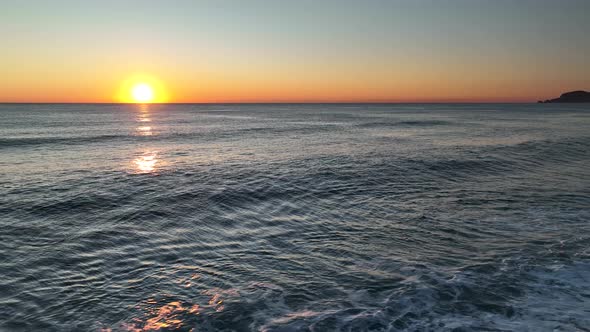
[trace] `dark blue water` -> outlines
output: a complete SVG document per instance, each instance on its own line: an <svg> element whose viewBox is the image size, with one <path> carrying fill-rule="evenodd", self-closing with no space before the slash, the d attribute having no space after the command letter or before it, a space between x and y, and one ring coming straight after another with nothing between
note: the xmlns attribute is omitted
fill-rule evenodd
<svg viewBox="0 0 590 332"><path fill-rule="evenodd" d="M550 331L590 331L590 105L482 105L0 105L0 330L7 331Z"/></svg>

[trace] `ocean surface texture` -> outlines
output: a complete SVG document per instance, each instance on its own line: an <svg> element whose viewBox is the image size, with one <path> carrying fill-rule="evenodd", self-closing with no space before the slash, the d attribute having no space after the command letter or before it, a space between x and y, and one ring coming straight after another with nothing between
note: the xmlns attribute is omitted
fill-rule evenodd
<svg viewBox="0 0 590 332"><path fill-rule="evenodd" d="M0 105L0 331L573 331L590 331L590 106L576 105L169 105L22 105Z"/></svg>

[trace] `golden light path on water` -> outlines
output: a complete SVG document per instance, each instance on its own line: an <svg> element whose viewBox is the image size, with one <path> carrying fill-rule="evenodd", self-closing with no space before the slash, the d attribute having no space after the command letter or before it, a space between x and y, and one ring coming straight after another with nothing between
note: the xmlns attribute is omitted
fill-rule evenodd
<svg viewBox="0 0 590 332"><path fill-rule="evenodd" d="M153 134L152 131L152 127L150 126L139 126L141 127L137 127L137 131L138 131L140 135L145 136L150 136Z"/></svg>
<svg viewBox="0 0 590 332"><path fill-rule="evenodd" d="M148 149L142 151L140 155L133 160L134 168L135 172L143 174L156 172L156 167L159 161L158 156L158 152L154 150ZM154 135L153 129L153 125L145 125L151 122L149 104L140 104L138 108L139 113L136 119L139 124L139 126L135 128L137 136L150 136Z"/></svg>
<svg viewBox="0 0 590 332"><path fill-rule="evenodd" d="M135 310L139 312L136 316L123 323L118 327L103 327L100 332L111 332L117 330L121 330L134 332L178 329L186 326L188 317L197 317L203 313L213 313L225 310L223 296L238 296L237 292L230 290L205 290L197 291L196 296L208 298L200 304L177 300L159 301L153 298L149 298L136 306ZM160 161L157 150L149 149L140 149L139 155L132 161L134 173L141 174L156 173ZM150 115L150 104L138 104L136 120L137 124L135 131L137 136L153 136L155 126ZM189 277L177 279L175 282L183 288L199 287L198 280L200 276L196 273L192 273Z"/></svg>
<svg viewBox="0 0 590 332"><path fill-rule="evenodd" d="M180 271L159 271L160 277L166 278L172 281L180 288L194 290L193 299L189 301L180 299L182 297L171 294L166 294L166 299L149 298L139 303L132 308L133 314L130 318L116 326L103 327L98 330L102 332L127 331L132 332L174 330L197 325L200 318L224 311L226 299L235 299L241 296L236 289L198 289L203 286L199 281L201 276L197 273L189 272L197 267L186 267L179 269L191 273L185 277L175 279L170 275ZM199 327L193 327L189 331L196 332Z"/></svg>
<svg viewBox="0 0 590 332"><path fill-rule="evenodd" d="M134 160L134 164L136 165L136 170L140 173L151 173L155 171L156 169L156 165L158 162L157 156L157 152L155 151L149 151L144 154L145 155L140 156Z"/></svg>

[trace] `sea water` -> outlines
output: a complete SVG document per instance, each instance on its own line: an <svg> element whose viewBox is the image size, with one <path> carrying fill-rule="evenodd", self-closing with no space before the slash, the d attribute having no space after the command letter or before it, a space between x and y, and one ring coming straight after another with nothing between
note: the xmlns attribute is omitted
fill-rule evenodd
<svg viewBox="0 0 590 332"><path fill-rule="evenodd" d="M0 104L0 331L471 331L590 331L590 105L487 104L309 105L182 105Z"/></svg>

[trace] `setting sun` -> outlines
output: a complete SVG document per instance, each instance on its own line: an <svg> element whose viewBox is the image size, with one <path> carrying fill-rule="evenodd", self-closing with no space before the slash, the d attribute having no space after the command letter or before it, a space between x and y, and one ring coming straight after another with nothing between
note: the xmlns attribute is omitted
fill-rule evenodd
<svg viewBox="0 0 590 332"><path fill-rule="evenodd" d="M140 103L148 103L153 101L154 99L154 92L153 88L149 85L145 83L140 83L133 86L131 93L134 101Z"/></svg>
<svg viewBox="0 0 590 332"><path fill-rule="evenodd" d="M170 98L168 90L161 80L152 75L142 74L134 74L129 76L124 80L121 83L118 90L118 95L117 99L121 102L126 103L138 103L142 104L151 103L165 103L169 102Z"/></svg>

